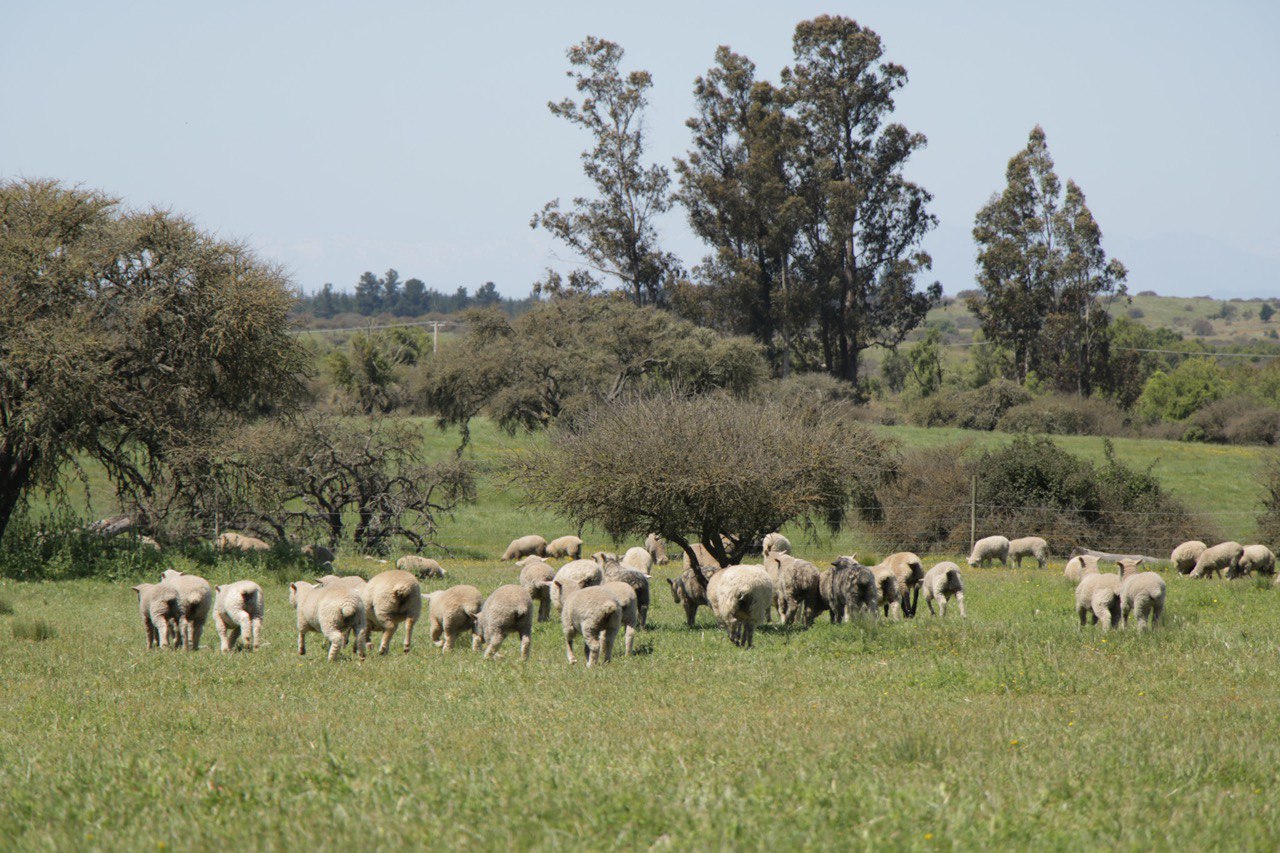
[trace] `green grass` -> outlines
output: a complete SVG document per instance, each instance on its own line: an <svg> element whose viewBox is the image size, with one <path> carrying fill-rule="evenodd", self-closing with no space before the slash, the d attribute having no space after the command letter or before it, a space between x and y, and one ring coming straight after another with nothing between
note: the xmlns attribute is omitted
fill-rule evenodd
<svg viewBox="0 0 1280 853"><path fill-rule="evenodd" d="M35 642L41 642L56 637L58 632L53 626L43 619L20 619L13 622L11 626L11 632L14 639Z"/></svg>
<svg viewBox="0 0 1280 853"><path fill-rule="evenodd" d="M809 632L759 631L752 651L734 649L703 610L693 631L668 596L659 594L639 654L594 671L567 665L555 623L537 625L531 661L522 664L509 641L504 660L488 662L466 649L442 656L419 631L411 654L326 664L315 643L305 658L296 655L286 586L266 577L265 647L255 654L219 655L211 628L200 653L147 652L133 593L125 583L0 584L3 596L59 628L45 643L9 643L0 656L0 836L10 848L417 846L722 849L935 847L1273 849L1280 843L1280 810L1272 789L1280 752L1273 711L1280 701L1280 593L1252 581L1195 581L1171 576L1167 626L1155 632L1079 630L1071 612L1071 584L1051 571L966 571L969 618L831 626L824 619ZM449 583L472 582L486 592L515 574L499 563L453 562ZM245 564L221 564L208 574L214 583L254 572Z"/></svg>

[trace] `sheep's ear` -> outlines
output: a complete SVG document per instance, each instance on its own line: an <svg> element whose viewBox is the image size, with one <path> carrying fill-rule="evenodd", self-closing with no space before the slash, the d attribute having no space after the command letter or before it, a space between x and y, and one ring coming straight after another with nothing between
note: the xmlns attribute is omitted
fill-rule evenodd
<svg viewBox="0 0 1280 853"><path fill-rule="evenodd" d="M132 586L132 590L140 596L143 590L143 586L141 584L133 587Z"/></svg>
<svg viewBox="0 0 1280 853"><path fill-rule="evenodd" d="M291 583L290 586L291 591L295 591L296 593L298 584L295 582L296 583Z"/></svg>
<svg viewBox="0 0 1280 853"><path fill-rule="evenodd" d="M1139 558L1138 560L1134 561L1134 566L1142 565L1146 562L1143 558Z"/></svg>
<svg viewBox="0 0 1280 853"><path fill-rule="evenodd" d="M675 584L675 583L674 579L670 578L666 579L670 587L674 588Z"/></svg>
<svg viewBox="0 0 1280 853"><path fill-rule="evenodd" d="M220 593L223 587L222 585L216 585L214 588L215 593Z"/></svg>

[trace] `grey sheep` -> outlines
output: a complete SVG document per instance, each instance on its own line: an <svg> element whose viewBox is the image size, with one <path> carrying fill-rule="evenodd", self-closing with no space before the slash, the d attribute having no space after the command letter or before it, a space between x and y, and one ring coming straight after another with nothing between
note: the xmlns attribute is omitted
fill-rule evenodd
<svg viewBox="0 0 1280 853"><path fill-rule="evenodd" d="M1139 629L1148 628L1160 623L1167 595L1167 588L1164 580L1157 572L1139 572L1143 560L1120 560L1121 578L1120 588L1121 610L1124 623L1127 627L1130 614L1134 614Z"/></svg>
<svg viewBox="0 0 1280 853"><path fill-rule="evenodd" d="M543 537L536 535L528 535L512 540L502 557L503 561L513 561L527 556L534 555L545 557L547 553L547 542Z"/></svg>
<svg viewBox="0 0 1280 853"><path fill-rule="evenodd" d="M526 661L529 657L533 619L533 599L523 586L516 584L507 584L499 587L485 600L476 622L473 646L483 645L485 659L497 657L506 636L512 633L519 634L521 642L521 659Z"/></svg>
<svg viewBox="0 0 1280 853"><path fill-rule="evenodd" d="M477 618L483 606L484 598L476 587L468 585L457 585L445 590L432 593L427 596L431 640L444 651L452 651L458 637L474 631Z"/></svg>
<svg viewBox="0 0 1280 853"><path fill-rule="evenodd" d="M619 582L624 583L632 589L637 601L638 623L641 628L647 627L647 615L650 608L650 596L649 575L618 561L609 561L602 568L602 583Z"/></svg>
<svg viewBox="0 0 1280 853"><path fill-rule="evenodd" d="M568 535L553 539L545 548L545 556L551 558L557 558L580 559L583 542L578 536Z"/></svg>
<svg viewBox="0 0 1280 853"><path fill-rule="evenodd" d="M1191 540L1179 544L1171 553L1170 560L1173 564L1175 569L1181 574L1189 574L1194 568L1198 559L1208 547L1203 541Z"/></svg>
<svg viewBox="0 0 1280 853"><path fill-rule="evenodd" d="M347 642L348 635L352 637L356 654L363 660L365 656L365 648L362 638L365 633L365 605L358 592L348 587L315 585L304 582L296 582L290 585L290 604L295 608L299 655L305 655L306 634L313 631L321 634L329 644L328 661L334 661Z"/></svg>
<svg viewBox="0 0 1280 853"><path fill-rule="evenodd" d="M261 587L253 581L242 580L225 585L215 586L214 621L220 640L220 652L230 652L235 649L239 640L243 637L246 650L255 651L260 647L260 632L264 611L264 599Z"/></svg>
<svg viewBox="0 0 1280 853"><path fill-rule="evenodd" d="M178 591L180 611L179 618L179 645L184 646L191 651L198 651L200 639L206 622L213 606L213 589L204 578L194 575L189 575L176 570L167 570L162 573L161 581L168 583Z"/></svg>
<svg viewBox="0 0 1280 853"><path fill-rule="evenodd" d="M637 597L636 593L632 586L622 581L606 581L600 587L614 596L620 606L620 624L624 632L624 645L625 655L630 656L633 652L634 636L637 629L642 626Z"/></svg>
<svg viewBox="0 0 1280 853"><path fill-rule="evenodd" d="M1015 566L1019 568L1024 557L1031 557L1037 560L1039 569L1045 568L1049 555L1047 541L1040 537L1032 536L1010 540L1007 559L1013 560Z"/></svg>
<svg viewBox="0 0 1280 853"><path fill-rule="evenodd" d="M366 622L363 641L367 646L370 631L383 631L383 637L379 647L379 654L385 655L398 626L403 622L406 630L403 649L406 654L410 651L413 629L421 614L422 602L420 585L416 577L408 571L393 569L378 574L371 578L363 588L361 595L366 607Z"/></svg>
<svg viewBox="0 0 1280 853"><path fill-rule="evenodd" d="M1077 584L1086 575L1099 572L1099 558L1085 555L1071 557L1064 568L1064 577Z"/></svg>
<svg viewBox="0 0 1280 853"><path fill-rule="evenodd" d="M783 624L790 625L799 617L807 628L823 609L820 572L811 562L796 558L785 551L775 549L765 554L765 567L775 588L774 601Z"/></svg>
<svg viewBox="0 0 1280 853"><path fill-rule="evenodd" d="M706 596L706 588L691 568L686 568L678 578L668 580L673 599L678 604L684 609L687 627L694 628L697 609L701 606L710 606ZM704 576L712 574L711 570L705 567L703 569Z"/></svg>
<svg viewBox="0 0 1280 853"><path fill-rule="evenodd" d="M447 572L436 559L415 555L406 555L399 558L396 562L396 568L411 573L420 579L447 578Z"/></svg>
<svg viewBox="0 0 1280 853"><path fill-rule="evenodd" d="M316 569L321 568L328 564L332 564L335 558L333 550L321 544L309 544L301 547L301 553Z"/></svg>
<svg viewBox="0 0 1280 853"><path fill-rule="evenodd" d="M717 571L708 579L706 596L712 610L734 644L744 648L752 648L755 626L766 621L774 596L773 585L762 566L744 565L734 565Z"/></svg>
<svg viewBox="0 0 1280 853"><path fill-rule="evenodd" d="M562 592L598 585L603 582L603 574L600 566L595 560L581 559L567 563L559 569L553 580L553 584L550 591L552 604L557 610L562 610Z"/></svg>
<svg viewBox="0 0 1280 853"><path fill-rule="evenodd" d="M170 584L162 582L157 584L147 583L138 584L132 588L137 594L139 608L147 638L147 649L169 647L177 643L180 611L179 592Z"/></svg>
<svg viewBox="0 0 1280 853"><path fill-rule="evenodd" d="M666 550L665 541L655 533L651 533L646 536L644 547L649 554L654 564L661 566L668 562L668 556Z"/></svg>
<svg viewBox="0 0 1280 853"><path fill-rule="evenodd" d="M1272 551L1264 545L1257 544L1244 547L1238 566L1241 575L1253 573L1268 575L1275 574L1276 557Z"/></svg>
<svg viewBox="0 0 1280 853"><path fill-rule="evenodd" d="M959 608L961 618L965 617L964 592L963 583L958 564L948 561L942 561L931 568L924 578L923 583L924 597L931 613L934 614L934 602L937 602L937 615L945 617L946 608L949 601L954 598Z"/></svg>
<svg viewBox="0 0 1280 853"><path fill-rule="evenodd" d="M1243 548L1238 542L1228 541L1209 548L1202 552L1190 573L1190 577L1197 578L1215 575L1224 572L1228 579L1236 577L1238 573L1240 559L1243 555Z"/></svg>
<svg viewBox="0 0 1280 853"><path fill-rule="evenodd" d="M820 572L820 595L823 608L830 611L830 618L833 623L851 620L856 613L863 612L875 618L879 611L880 587L873 573L858 562L855 555L843 555L836 558L831 568Z"/></svg>
<svg viewBox="0 0 1280 853"><path fill-rule="evenodd" d="M573 641L580 633L586 650L587 668L610 660L614 641L621 625L622 607L614 593L598 585L583 588L561 589L564 604L560 612L568 662L572 665L577 661L573 648ZM555 581L553 589L560 588L560 581Z"/></svg>
<svg viewBox="0 0 1280 853"><path fill-rule="evenodd" d="M538 610L537 621L542 622L549 621L551 608L551 586L557 571L541 558L531 556L518 563L521 567L519 583L530 595L532 599L538 602Z"/></svg>
<svg viewBox="0 0 1280 853"><path fill-rule="evenodd" d="M970 555L966 561L970 567L986 566L990 562L998 559L1002 565L1007 566L1009 553L1010 540L1003 536L996 535L987 537L976 542Z"/></svg>
<svg viewBox="0 0 1280 853"><path fill-rule="evenodd" d="M1075 607L1082 627L1086 625L1088 617L1092 615L1095 626L1102 619L1107 628L1119 628L1121 613L1120 587L1121 581L1119 574L1103 573L1093 573L1085 576L1077 586L1075 592Z"/></svg>
<svg viewBox="0 0 1280 853"><path fill-rule="evenodd" d="M216 540L216 549L220 552L237 551L247 553L271 551L271 546L261 539L233 532L222 532Z"/></svg>

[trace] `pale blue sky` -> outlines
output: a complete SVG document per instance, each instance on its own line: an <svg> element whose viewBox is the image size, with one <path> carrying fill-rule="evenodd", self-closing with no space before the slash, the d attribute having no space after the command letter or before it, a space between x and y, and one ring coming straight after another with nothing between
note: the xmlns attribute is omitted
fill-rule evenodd
<svg viewBox="0 0 1280 853"><path fill-rule="evenodd" d="M771 80L789 60L793 24L821 13L846 14L881 33L889 58L907 67L911 83L899 94L897 119L930 138L909 173L932 192L942 225L929 240L937 277L949 293L972 286L974 249L969 235L974 212L1002 184L1005 164L1037 122L1043 125L1060 175L1080 182L1113 252L1132 268L1131 287L1169 293L1280 296L1280 9L1276 2L1178 3L815 3L687 2L607 3L41 2L0 0L0 177L54 177L108 190L135 206L170 206L284 264L307 291L327 281L348 290L362 271L395 268L445 291L493 280L507 295L524 295L546 265L566 268L572 260L527 222L546 200L584 191L577 154L589 140L547 112L545 102L571 93L563 50L589 33L621 42L630 66L650 69L655 79L648 119L653 159L667 164L686 150L693 78L707 69L720 43L750 56ZM661 223L666 243L691 266L704 252L676 210Z"/></svg>

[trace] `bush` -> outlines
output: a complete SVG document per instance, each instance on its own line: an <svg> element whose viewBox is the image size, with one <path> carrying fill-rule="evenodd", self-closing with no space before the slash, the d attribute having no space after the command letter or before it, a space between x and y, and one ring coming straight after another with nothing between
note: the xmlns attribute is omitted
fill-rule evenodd
<svg viewBox="0 0 1280 853"><path fill-rule="evenodd" d="M6 599L0 598L0 616L10 615L14 612L12 607Z"/></svg>
<svg viewBox="0 0 1280 853"><path fill-rule="evenodd" d="M1007 432L1021 432L1066 435L1095 435L1118 436L1129 432L1130 423L1125 413L1118 407L1101 399L1066 395L1055 395L1038 399L1010 408L1000 419L998 429Z"/></svg>
<svg viewBox="0 0 1280 853"><path fill-rule="evenodd" d="M1169 372L1158 371L1149 378L1136 404L1137 412L1149 420L1182 421L1209 404L1227 396L1229 385L1228 375L1216 362L1208 358L1188 358Z"/></svg>
<svg viewBox="0 0 1280 853"><path fill-rule="evenodd" d="M1134 307L1127 310L1126 315L1131 319L1137 320L1145 317L1145 312L1140 308Z"/></svg>
<svg viewBox="0 0 1280 853"><path fill-rule="evenodd" d="M968 443L909 451L897 460L869 493L860 496L858 506L859 515L868 525L878 541L893 549L917 549L921 551L956 550L956 543L967 543L970 508L970 472L959 460L969 449Z"/></svg>
<svg viewBox="0 0 1280 853"><path fill-rule="evenodd" d="M1206 318L1197 318L1191 325L1191 331L1198 336L1204 337L1214 334L1214 327Z"/></svg>
<svg viewBox="0 0 1280 853"><path fill-rule="evenodd" d="M1181 438L1185 441L1199 441L1217 443L1275 445L1280 438L1280 410L1260 403L1246 395L1236 395L1211 403L1190 417Z"/></svg>
<svg viewBox="0 0 1280 853"><path fill-rule="evenodd" d="M856 402L859 395L858 388L851 383L837 378L825 372L796 373L785 378L768 381L757 388L754 397L758 399L770 399L790 405L820 405L837 402Z"/></svg>
<svg viewBox="0 0 1280 853"><path fill-rule="evenodd" d="M1280 542L1280 457L1273 457L1261 473L1260 479L1263 489L1262 512L1257 519L1259 541L1271 543Z"/></svg>
<svg viewBox="0 0 1280 853"><path fill-rule="evenodd" d="M1002 416L1011 408L1028 403L1032 400L1032 393L1011 381L999 379L975 389L964 391L943 391L918 401L911 407L910 418L913 423L922 426L951 426L969 429L990 431L996 428Z"/></svg>

